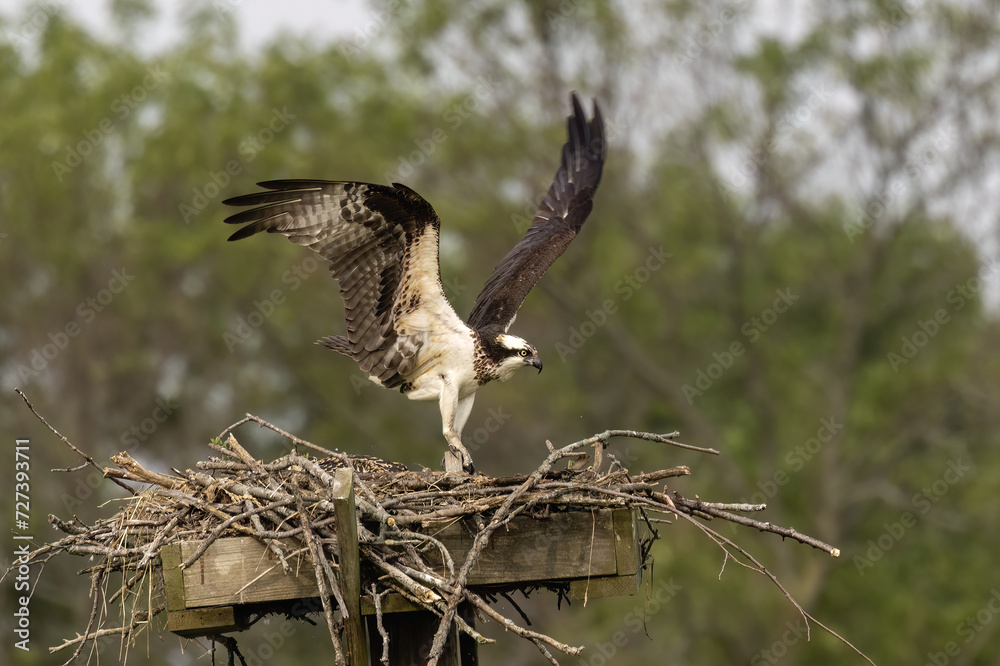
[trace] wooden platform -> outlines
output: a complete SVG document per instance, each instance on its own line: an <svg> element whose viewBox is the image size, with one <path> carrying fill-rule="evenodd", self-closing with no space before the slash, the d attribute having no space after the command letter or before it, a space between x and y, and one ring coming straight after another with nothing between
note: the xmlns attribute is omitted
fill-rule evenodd
<svg viewBox="0 0 1000 666"><path fill-rule="evenodd" d="M640 539L643 533L635 512L625 509L555 512L544 518L517 516L506 529L496 530L470 576L471 588L552 583L569 584L570 595L579 599L636 594L640 580ZM305 553L292 558L293 574L286 574L275 556L257 539L245 537L219 539L186 571L179 566L198 549L199 541L167 545L161 552L168 613L167 629L185 637L241 630L252 613L314 604L318 594L313 566ZM442 541L459 568L476 536L472 522L466 521L428 525L422 531ZM417 609L397 594L383 599L383 612L413 611ZM366 615L375 612L370 597L361 596L361 613ZM444 573L436 549L427 549L428 560ZM290 553L298 547L294 540L287 540Z"/></svg>

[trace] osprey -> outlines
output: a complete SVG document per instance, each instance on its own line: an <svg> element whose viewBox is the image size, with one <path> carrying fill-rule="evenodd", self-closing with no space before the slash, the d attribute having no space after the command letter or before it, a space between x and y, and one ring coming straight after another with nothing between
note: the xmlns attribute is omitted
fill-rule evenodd
<svg viewBox="0 0 1000 666"><path fill-rule="evenodd" d="M474 470L470 454L462 444L461 433L471 411L476 391L491 380L505 381L522 367L543 368L535 346L507 332L527 294L576 236L592 209L592 198L601 177L606 151L604 124L595 99L589 122L575 94L571 96L573 113L568 119L568 140L563 147L561 164L523 239L496 266L477 299L466 323L458 316L444 295L439 266L439 219L429 202L405 185L321 180L277 180L258 183L268 191L230 198L224 204L255 207L227 217L226 224L246 224L228 238L232 242L263 231L283 234L294 243L306 246L326 259L339 286L347 321L347 334L326 337L316 342L355 360L372 381L386 388L397 388L411 400L438 400L444 435L452 455L444 457L447 471Z"/></svg>

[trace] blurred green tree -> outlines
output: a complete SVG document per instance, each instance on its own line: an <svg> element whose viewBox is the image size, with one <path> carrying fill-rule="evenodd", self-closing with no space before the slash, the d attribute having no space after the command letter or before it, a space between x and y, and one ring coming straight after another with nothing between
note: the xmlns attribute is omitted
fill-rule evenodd
<svg viewBox="0 0 1000 666"><path fill-rule="evenodd" d="M374 387L347 361L311 343L341 329L340 304L324 267L287 242L225 243L222 200L268 178L305 177L405 182L429 199L443 219L442 269L449 298L464 315L491 268L519 237L555 170L569 89L598 97L606 113L612 149L593 215L581 235L528 300L515 327L547 356L546 373L484 390L466 430L478 464L492 474L520 471L546 438L565 443L611 426L682 432L686 441L725 452L713 460L629 443L614 453L629 469L689 463L695 475L681 482L688 493L768 503L766 516L841 546L839 561L763 535L732 533L766 562L804 606L881 663L993 663L996 540L1000 358L995 295L998 16L988 3L808 3L784 17L750 3L479 2L373 3L372 21L339 41L315 45L287 35L242 54L229 4L187 5L185 36L162 53L147 55L136 36L160 17L149 2L114 2L117 33L98 38L44 2L0 23L0 262L0 337L4 432L32 437L36 523L47 513L93 519L115 492L86 471L59 477L46 470L78 464L29 415L10 389L18 385L69 439L102 460L123 449L163 467L190 465L205 455L204 441L249 410L325 445L436 467L442 447L436 410ZM849 650L819 631L806 643L799 615L767 581L731 567L716 581L724 556L693 529L664 525L648 594L556 611L548 596L525 603L537 629L587 645L584 663L845 663ZM86 586L65 563L51 563L35 594L39 648L15 663L46 663L41 649L81 630ZM482 651L483 663L521 663L538 658L511 640ZM315 661L309 641L292 638L279 647L283 663ZM283 443L248 428L243 442L264 458L278 454ZM166 664L173 656L156 649L133 658ZM267 629L250 636L251 648L269 644Z"/></svg>

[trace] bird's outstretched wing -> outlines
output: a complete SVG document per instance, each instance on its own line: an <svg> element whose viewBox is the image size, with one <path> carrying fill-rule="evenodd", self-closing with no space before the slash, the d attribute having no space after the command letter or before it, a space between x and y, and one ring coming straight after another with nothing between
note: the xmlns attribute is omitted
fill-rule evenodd
<svg viewBox="0 0 1000 666"><path fill-rule="evenodd" d="M592 209L592 197L600 180L606 153L606 138L600 110L595 99L593 118L588 122L575 92L572 96L573 115L568 118L568 140L562 150L562 163L525 236L496 267L477 298L467 324L475 329L498 325L506 331L527 295L548 268L564 251L579 231Z"/></svg>
<svg viewBox="0 0 1000 666"><path fill-rule="evenodd" d="M228 217L224 222L245 225L229 237L230 242L262 232L283 234L294 243L308 247L329 261L331 273L338 280L347 318L347 335L323 339L322 343L355 359L364 370L388 387L400 386L416 361L416 353L423 342L421 335L442 319L462 325L442 291L438 258L439 220L431 205L415 192L400 184L389 186L368 183L309 180L280 180L258 183L267 191L230 198L223 203L235 206L256 206Z"/></svg>

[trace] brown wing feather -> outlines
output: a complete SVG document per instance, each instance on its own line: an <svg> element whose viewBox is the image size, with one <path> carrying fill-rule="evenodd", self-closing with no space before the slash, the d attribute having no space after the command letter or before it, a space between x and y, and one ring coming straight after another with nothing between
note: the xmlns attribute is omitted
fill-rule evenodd
<svg viewBox="0 0 1000 666"><path fill-rule="evenodd" d="M347 320L347 335L324 338L320 343L353 358L363 370L378 378L385 387L401 386L407 373L414 366L419 343L401 337L393 324L402 311L401 300L408 285L421 281L407 279L407 271L433 272L433 283L440 287L440 272L435 250L432 263L411 261L412 250L417 243L432 242L437 247L440 221L430 204L410 189L398 184L387 186L367 183L308 180L280 180L258 183L269 190L228 199L224 204L256 207L231 215L224 222L245 225L228 239L237 240L262 232L283 234L293 242L310 248L328 260L333 277L338 280ZM419 293L419 301L426 307L452 309L440 288L433 293Z"/></svg>
<svg viewBox="0 0 1000 666"><path fill-rule="evenodd" d="M589 123L575 93L571 96L573 115L568 118L568 139L562 150L562 163L525 236L496 267L477 298L467 324L476 329L492 326L509 327L524 299L548 268L563 252L579 231L591 211L593 195L600 180L606 153L606 141L602 116L595 100L592 119Z"/></svg>

